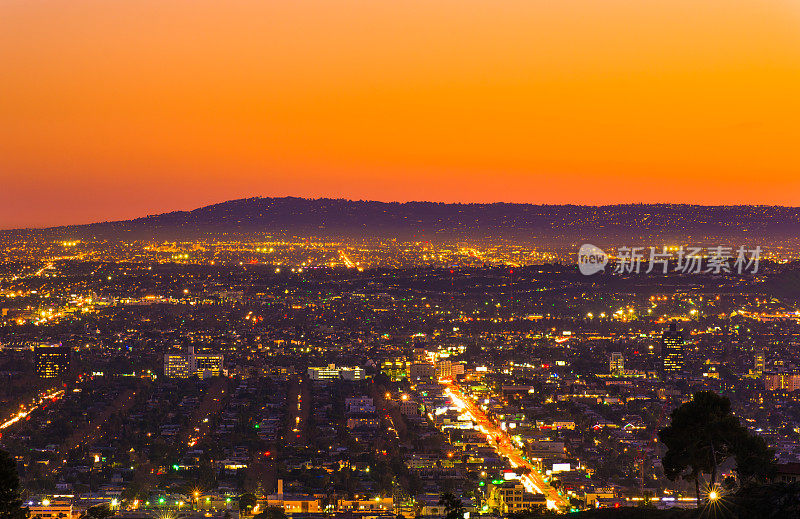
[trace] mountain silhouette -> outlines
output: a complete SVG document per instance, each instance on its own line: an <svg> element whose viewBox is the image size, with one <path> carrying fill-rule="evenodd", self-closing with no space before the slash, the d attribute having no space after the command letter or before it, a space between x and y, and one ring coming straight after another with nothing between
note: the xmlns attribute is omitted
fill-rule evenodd
<svg viewBox="0 0 800 519"><path fill-rule="evenodd" d="M586 241L600 245L615 240L628 240L620 245L637 244L649 239L678 240L683 243L735 240L750 245L782 242L800 237L800 208L775 206L705 206L678 204L641 204L598 206L558 205L539 205L511 203L465 204L454 203L357 201L344 199L266 198L260 197L227 201L188 211L177 211L128 220L39 229L2 231L5 236L32 235L57 238L125 240L173 240L206 238L231 240L270 236L274 237L365 238L442 241L447 240L509 240L536 243L569 243Z"/></svg>

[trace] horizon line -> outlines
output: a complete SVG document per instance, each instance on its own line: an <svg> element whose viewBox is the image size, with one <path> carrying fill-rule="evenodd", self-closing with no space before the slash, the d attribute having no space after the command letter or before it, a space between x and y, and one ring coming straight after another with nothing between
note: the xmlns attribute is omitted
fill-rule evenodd
<svg viewBox="0 0 800 519"><path fill-rule="evenodd" d="M290 195L278 196L269 196L259 195L257 196L229 199L198 206L190 209L178 209L132 217L125 219L88 221L90 222L24 227L0 228L0 232L40 231L63 228L119 223L181 213L189 213L233 202L264 199L281 200L292 199L310 201L332 201L362 203L374 203L403 205L410 204L435 204L459 206L478 205L499 205L553 207L604 208L631 206L679 206L707 208L740 208L744 207L765 208L800 209L800 205L730 203L732 204L700 204L685 202L639 202L596 204L564 203L544 203L499 201L483 202L472 201L468 202L449 202L433 200L409 200L403 201L395 200L361 199L338 197L311 197Z"/></svg>

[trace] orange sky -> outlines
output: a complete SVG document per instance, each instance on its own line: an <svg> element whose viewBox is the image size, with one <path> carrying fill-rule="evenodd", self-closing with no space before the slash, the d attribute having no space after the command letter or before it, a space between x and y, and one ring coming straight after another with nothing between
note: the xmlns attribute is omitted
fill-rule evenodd
<svg viewBox="0 0 800 519"><path fill-rule="evenodd" d="M500 201L597 204L633 202L768 203L800 206L800 8L795 0L114 0L0 0L0 228L120 219L249 196L324 196L389 200Z"/></svg>

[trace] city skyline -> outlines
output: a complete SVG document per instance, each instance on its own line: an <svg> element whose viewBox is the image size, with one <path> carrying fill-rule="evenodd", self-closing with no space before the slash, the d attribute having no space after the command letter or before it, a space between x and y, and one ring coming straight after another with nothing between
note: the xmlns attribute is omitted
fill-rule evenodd
<svg viewBox="0 0 800 519"><path fill-rule="evenodd" d="M799 516L800 490L800 22L798 0L194 0L8 0L0 2L0 454L0 519L532 519L562 516L579 519L751 519Z"/></svg>

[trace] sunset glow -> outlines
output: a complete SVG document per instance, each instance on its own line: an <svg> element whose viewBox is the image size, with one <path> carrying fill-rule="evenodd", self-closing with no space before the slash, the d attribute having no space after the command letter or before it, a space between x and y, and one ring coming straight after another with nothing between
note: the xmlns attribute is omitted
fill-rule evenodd
<svg viewBox="0 0 800 519"><path fill-rule="evenodd" d="M299 196L389 200L502 201L594 204L640 202L751 203L798 205L800 190L800 7L791 0L561 0L347 0L255 1L101 0L4 0L0 5L0 169L0 229L128 218L250 196Z"/></svg>

